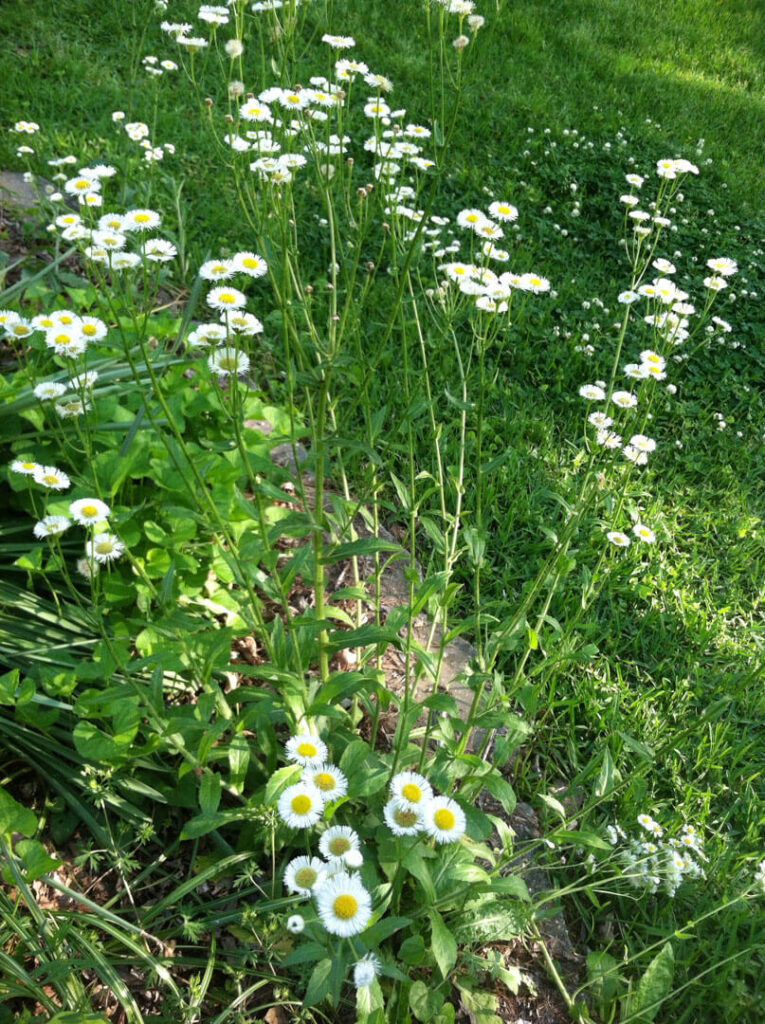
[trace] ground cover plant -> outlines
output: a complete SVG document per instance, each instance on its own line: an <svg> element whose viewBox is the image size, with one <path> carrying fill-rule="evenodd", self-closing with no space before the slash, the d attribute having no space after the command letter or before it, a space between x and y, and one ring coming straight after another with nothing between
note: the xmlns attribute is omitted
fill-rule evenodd
<svg viewBox="0 0 765 1024"><path fill-rule="evenodd" d="M634 5L572 3L528 9L454 1L377 6L291 1L219 5L170 3L8 4L2 163L26 171L39 194L37 222L7 223L2 279L4 471L0 803L0 1021L518 1021L759 1021L763 1012L762 468L761 221L757 219L762 100L756 11L722 16L713 3L661 3L636 45L623 43ZM517 801L536 810L534 840L520 841ZM455 680L448 672L454 642L470 640L470 657ZM550 941L550 918L567 923L571 958Z"/></svg>

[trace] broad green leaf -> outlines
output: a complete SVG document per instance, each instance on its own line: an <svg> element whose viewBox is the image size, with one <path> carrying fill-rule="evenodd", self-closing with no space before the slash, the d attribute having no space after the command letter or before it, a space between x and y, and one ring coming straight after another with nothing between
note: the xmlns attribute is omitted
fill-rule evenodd
<svg viewBox="0 0 765 1024"><path fill-rule="evenodd" d="M671 943L667 942L651 962L639 982L636 990L627 999L626 1013L623 1019L637 1024L649 1024L654 1021L662 1003L669 993L674 973L674 955Z"/></svg>
<svg viewBox="0 0 765 1024"><path fill-rule="evenodd" d="M457 951L457 944L453 935L444 922L442 917L435 909L431 909L428 914L431 925L431 932L432 950L442 975L445 980L456 961Z"/></svg>
<svg viewBox="0 0 765 1024"><path fill-rule="evenodd" d="M0 836L10 836L14 831L26 836L31 836L37 828L37 819L35 814L30 810L24 807L0 786Z"/></svg>
<svg viewBox="0 0 765 1024"><path fill-rule="evenodd" d="M307 987L303 1001L303 1006L311 1006L316 1004L328 996L330 992L330 977L333 965L332 960L326 958L318 962L313 971Z"/></svg>

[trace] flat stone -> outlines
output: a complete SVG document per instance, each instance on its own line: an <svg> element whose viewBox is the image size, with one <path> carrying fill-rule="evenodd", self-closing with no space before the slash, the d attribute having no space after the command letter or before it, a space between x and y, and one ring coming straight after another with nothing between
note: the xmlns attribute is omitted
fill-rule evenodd
<svg viewBox="0 0 765 1024"><path fill-rule="evenodd" d="M54 192L54 187L46 180L42 178L37 178L34 183L26 181L22 172L4 170L0 170L0 207L6 206L22 211L31 209L39 205L41 192L47 188Z"/></svg>

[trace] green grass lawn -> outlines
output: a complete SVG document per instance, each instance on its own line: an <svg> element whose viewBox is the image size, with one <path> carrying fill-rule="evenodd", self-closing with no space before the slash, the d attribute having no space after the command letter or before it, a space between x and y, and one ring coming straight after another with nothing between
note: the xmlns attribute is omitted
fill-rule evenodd
<svg viewBox="0 0 765 1024"><path fill-rule="evenodd" d="M678 264L677 285L698 294L709 257L731 256L741 269L714 311L733 327L668 368L677 391L654 401L649 432L660 444L648 468L631 483L623 514L652 523L657 544L607 559L608 584L581 609L615 503L607 489L580 528L529 650L508 649L496 663L506 682L506 708L529 721L534 731L513 760L510 779L518 797L534 805L548 831L560 824L549 798L562 783L580 808L583 833L618 823L633 832L638 813L649 813L669 828L691 823L703 833L709 880L674 898L597 894L582 870L588 848L550 857L556 881L572 890L562 902L576 950L611 955L633 987L661 943L675 936L673 992L654 1018L622 1010L617 1019L685 1024L757 1022L765 1015L765 919L761 901L734 901L762 860L765 819L765 643L763 607L765 576L765 355L762 310L765 8L743 0L546 0L524 5L500 1L480 9L487 22L465 51L461 105L433 212L450 217L495 197L515 203L521 214L504 242L519 273L533 269L553 284L487 353L482 462L497 458L481 497L487 546L480 587L482 615L501 619L524 594L550 552L547 532L564 530L563 502L572 501L582 480L583 383L608 378L621 311L616 296L629 284L629 266L620 244L626 173L650 174L661 157L686 157L699 166L678 197L662 255ZM152 2L6 0L2 6L2 128L21 118L41 123L50 152L119 167L122 206L156 206L183 253L181 273L166 282L166 299L187 300L200 262L220 252L256 247L196 99L180 75L151 79L139 67L145 54L175 58ZM386 471L373 479L366 448L350 446L342 461L353 491L365 500L380 492L383 519L411 540L413 523L389 477L407 480L413 466L428 481L439 473L428 418L439 424L442 460L452 481L460 460L458 362L437 330L424 338L436 387L429 400L404 390L401 345L412 325L411 303L391 322L396 287L378 274L379 302L359 329L367 354L343 365L350 385L337 394L335 434L367 444L370 409L377 415L373 445ZM156 850L149 839L151 794L136 790L143 815L127 812L113 792L105 803L97 782L65 807L66 773L80 771L79 754L43 719L0 711L0 751L7 744L3 782L30 783L37 736L58 773L32 786L46 818L77 814L80 857L109 846L129 858L117 867L149 908ZM326 57L317 44L331 11L331 31L355 36L358 57L395 82L390 104L407 105L407 118L425 125L433 112L421 2L351 3L310 4L295 55L294 80L305 82ZM265 405L286 408L291 398L280 350L283 317L264 308L258 382ZM318 291L326 284L328 258L316 220L316 197L308 188L295 194L302 258ZM149 168L111 116L115 109L150 125L153 141L173 143L176 152ZM422 498L416 550L426 574L440 570L438 495ZM475 565L466 555L456 565L453 614L475 641ZM183 943L190 970L203 975L206 953L194 945L203 928L185 905L164 940ZM6 953L36 927L5 898L0 929ZM2 525L5 555L15 561L28 535L15 497ZM42 612L63 647L84 628L76 607L62 615L49 603ZM174 866L189 878L213 865L212 851L197 837L190 857L173 850ZM24 619L3 596L6 657ZM1 131L0 167L21 168L14 150L23 136ZM199 86L219 114L227 99L210 68ZM476 524L476 480L468 475L462 500L467 526ZM625 341L625 362L646 346L639 323ZM195 5L178 1L164 16L192 21ZM9 668L34 647L34 630L21 636ZM190 433L209 415L200 396L199 413L184 407ZM44 1001L39 1019L27 1004L18 1020L56 1019ZM135 504L157 500L149 487L135 485ZM477 458L473 425L463 441L468 460ZM60 294L69 302L77 282L61 277ZM114 855L91 854L104 870L115 869ZM317 410L297 392L301 415L309 420ZM250 75L259 82L261 55L252 49ZM177 331L175 307L165 323L168 339ZM339 489L341 473L330 457L329 479ZM15 567L12 580L23 592L27 573ZM70 699L64 682L48 698ZM137 635L140 613L124 614ZM35 283L25 301L44 301ZM32 258L22 271L30 276L40 267ZM220 426L205 452L226 436Z"/></svg>

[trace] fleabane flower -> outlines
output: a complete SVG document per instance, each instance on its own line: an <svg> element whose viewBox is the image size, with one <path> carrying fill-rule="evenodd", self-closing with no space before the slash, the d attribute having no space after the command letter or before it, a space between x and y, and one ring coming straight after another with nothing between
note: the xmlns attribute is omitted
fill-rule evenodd
<svg viewBox="0 0 765 1024"><path fill-rule="evenodd" d="M325 763L328 751L326 746L322 740L308 733L302 733L290 738L285 745L285 755L287 760L304 766L311 766Z"/></svg>
<svg viewBox="0 0 765 1024"><path fill-rule="evenodd" d="M614 530L607 532L606 537L610 543L617 547L624 548L628 547L630 544L630 539L626 534L621 531Z"/></svg>
<svg viewBox="0 0 765 1024"><path fill-rule="evenodd" d="M264 275L267 271L267 262L263 257L252 252L245 251L236 253L231 260L234 272L243 273L251 277L256 278Z"/></svg>
<svg viewBox="0 0 765 1024"><path fill-rule="evenodd" d="M70 480L67 474L51 466L37 466L32 475L35 481L40 484L51 490L66 490L70 485Z"/></svg>
<svg viewBox="0 0 765 1024"><path fill-rule="evenodd" d="M414 835L423 830L423 825L421 812L399 802L396 798L392 798L383 808L383 814L386 823L395 836Z"/></svg>
<svg viewBox="0 0 765 1024"><path fill-rule="evenodd" d="M33 392L36 397L41 400L49 400L59 398L66 393L67 389L66 385L58 382L44 382L35 386Z"/></svg>
<svg viewBox="0 0 765 1024"><path fill-rule="evenodd" d="M433 798L433 792L430 783L420 774L413 772L406 771L399 773L392 778L390 786L392 796L403 807L421 811L425 804Z"/></svg>
<svg viewBox="0 0 765 1024"><path fill-rule="evenodd" d="M301 856L291 860L284 872L284 884L290 892L308 895L326 878L326 864L318 857Z"/></svg>
<svg viewBox="0 0 765 1024"><path fill-rule="evenodd" d="M463 810L453 799L444 796L431 799L425 806L423 812L423 822L424 830L439 844L455 842L464 834L466 826L466 818Z"/></svg>
<svg viewBox="0 0 765 1024"><path fill-rule="evenodd" d="M343 49L352 48L356 45L353 37L349 36L333 35L326 32L322 37L322 42L326 43L331 47L335 49Z"/></svg>
<svg viewBox="0 0 765 1024"><path fill-rule="evenodd" d="M110 516L110 509L108 505L96 498L84 498L72 502L69 507L69 513L77 524L86 526L103 522Z"/></svg>
<svg viewBox="0 0 765 1024"><path fill-rule="evenodd" d="M612 402L621 408L628 409L634 408L637 404L637 397L629 392L621 391L615 391L610 398Z"/></svg>
<svg viewBox="0 0 765 1024"><path fill-rule="evenodd" d="M198 272L199 276L208 281L222 280L226 280L233 275L234 271L233 261L229 259L214 259L207 261L201 265Z"/></svg>
<svg viewBox="0 0 765 1024"><path fill-rule="evenodd" d="M212 308L217 310L236 309L243 308L246 304L246 296L240 291L234 288L227 286L221 286L211 290L206 297L207 304Z"/></svg>
<svg viewBox="0 0 765 1024"><path fill-rule="evenodd" d="M342 858L351 850L360 850L360 840L358 834L348 826L332 826L323 833L319 841L319 851L326 858Z"/></svg>
<svg viewBox="0 0 765 1024"><path fill-rule="evenodd" d="M727 257L711 258L707 261L706 265L717 274L726 277L733 275L738 271L738 266L736 261Z"/></svg>
<svg viewBox="0 0 765 1024"><path fill-rule="evenodd" d="M606 393L604 389L598 385L592 384L587 384L579 387L579 395L589 401L601 401L605 399Z"/></svg>
<svg viewBox="0 0 765 1024"><path fill-rule="evenodd" d="M91 562L95 561L100 564L105 564L119 559L124 551L124 545L115 534L103 533L94 536L86 545L86 555Z"/></svg>
<svg viewBox="0 0 765 1024"><path fill-rule="evenodd" d="M310 827L317 823L321 817L324 803L321 793L312 786L301 782L286 788L279 798L277 805L277 813L284 823L293 828L305 828Z"/></svg>
<svg viewBox="0 0 765 1024"><path fill-rule="evenodd" d="M33 529L34 536L40 539L54 536L58 536L62 534L71 526L71 522L68 517L60 515L51 515L45 517L36 523Z"/></svg>
<svg viewBox="0 0 765 1024"><path fill-rule="evenodd" d="M16 460L11 463L10 468L12 472L22 475L28 475L33 476L36 472L42 468L39 464L33 461L21 460Z"/></svg>
<svg viewBox="0 0 765 1024"><path fill-rule="evenodd" d="M229 347L223 347L214 351L208 358L208 365L211 371L219 376L243 376L248 372L250 365L249 357L245 353Z"/></svg>
<svg viewBox="0 0 765 1024"><path fill-rule="evenodd" d="M356 875L350 875L341 871L328 880L317 892L317 910L322 923L330 934L346 937L358 934L364 930L372 915L371 897Z"/></svg>
<svg viewBox="0 0 765 1024"><path fill-rule="evenodd" d="M644 543L649 544L653 544L655 541L655 534L653 530L641 523L636 523L632 529L633 534Z"/></svg>
<svg viewBox="0 0 765 1024"><path fill-rule="evenodd" d="M496 220L510 222L517 220L518 216L518 212L517 208L508 202L500 201L495 201L489 207L489 212Z"/></svg>
<svg viewBox="0 0 765 1024"><path fill-rule="evenodd" d="M301 776L302 781L311 784L320 791L327 802L335 801L347 793L348 784L346 776L334 765L324 763L317 766L312 765L305 768Z"/></svg>
<svg viewBox="0 0 765 1024"><path fill-rule="evenodd" d="M143 231L152 229L159 226L161 219L159 213L150 209L131 209L123 216L121 228L123 232L138 231Z"/></svg>
<svg viewBox="0 0 765 1024"><path fill-rule="evenodd" d="M299 934L303 932L305 927L305 921L301 914L289 915L286 923L286 927L289 932L293 934Z"/></svg>
<svg viewBox="0 0 765 1024"><path fill-rule="evenodd" d="M353 984L357 989L371 985L374 979L380 971L380 959L373 953L368 953L354 964L353 973Z"/></svg>

